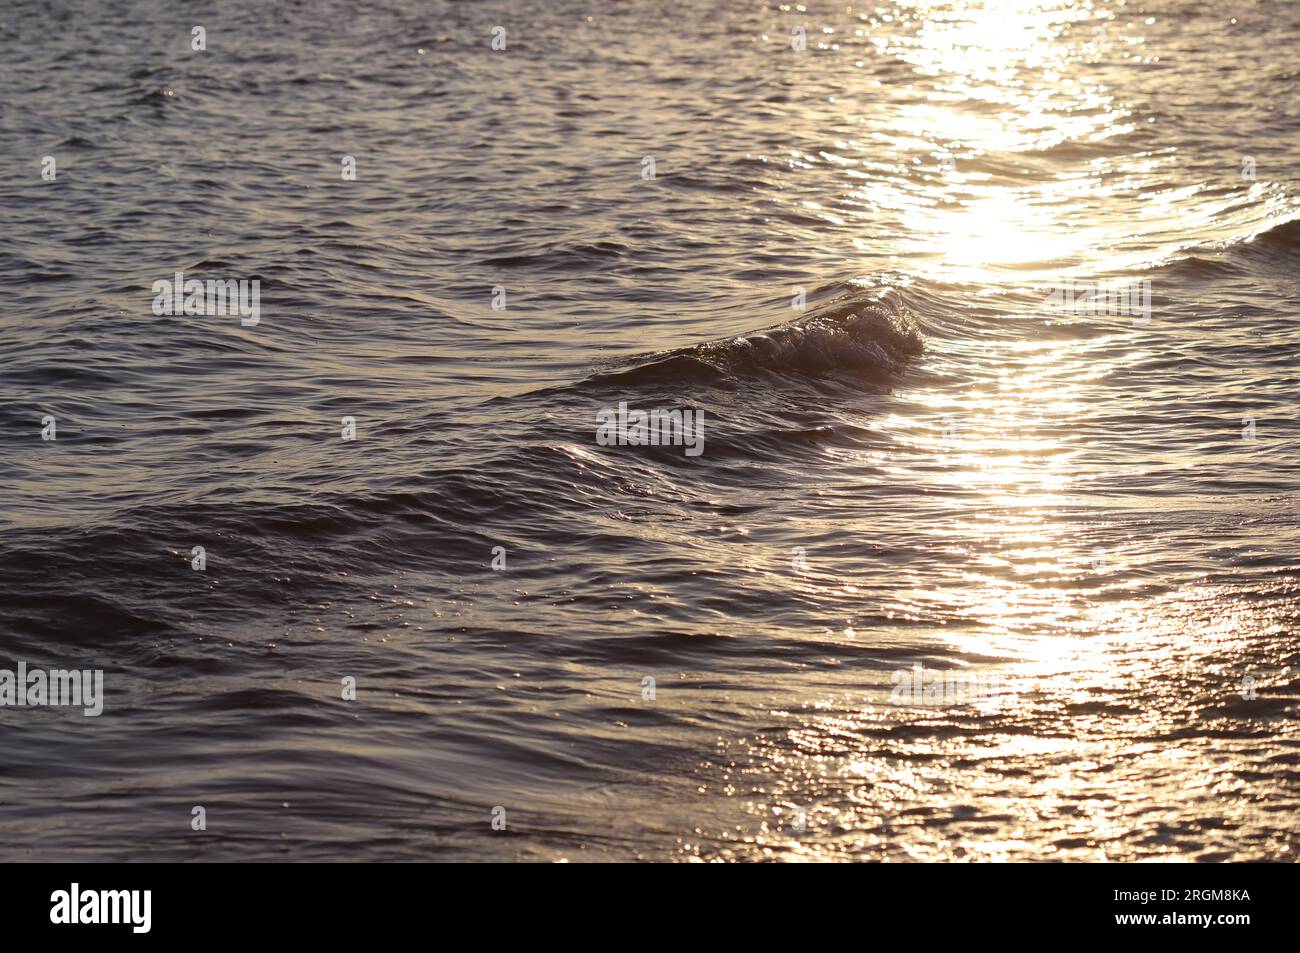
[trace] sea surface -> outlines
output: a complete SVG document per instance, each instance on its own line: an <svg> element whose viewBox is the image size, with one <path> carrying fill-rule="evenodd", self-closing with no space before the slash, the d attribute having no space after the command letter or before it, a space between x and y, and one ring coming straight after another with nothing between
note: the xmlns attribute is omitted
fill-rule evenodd
<svg viewBox="0 0 1300 953"><path fill-rule="evenodd" d="M98 718L68 707L0 707L0 856L7 860L1293 860L1300 843L1300 422L1300 7L1293 3L1085 0L829 3L519 0L486 3L8 0L0 25L0 667L102 669L106 696ZM260 318L153 313L153 283L174 276L260 281ZM703 449L598 443L597 414L619 407L703 412ZM1060 288L1122 287L1126 294L1065 307ZM899 697L918 673L939 673L948 691Z"/></svg>

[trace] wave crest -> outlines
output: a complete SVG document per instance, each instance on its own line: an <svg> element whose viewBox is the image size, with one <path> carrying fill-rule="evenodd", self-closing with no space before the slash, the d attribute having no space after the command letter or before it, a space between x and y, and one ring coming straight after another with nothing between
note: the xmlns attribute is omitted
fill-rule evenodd
<svg viewBox="0 0 1300 953"><path fill-rule="evenodd" d="M650 355L630 368L594 376L588 383L645 383L692 382L707 383L748 378L768 373L813 378L851 373L864 383L883 383L924 350L923 337L911 313L897 297L854 290L793 321L735 337L730 337Z"/></svg>

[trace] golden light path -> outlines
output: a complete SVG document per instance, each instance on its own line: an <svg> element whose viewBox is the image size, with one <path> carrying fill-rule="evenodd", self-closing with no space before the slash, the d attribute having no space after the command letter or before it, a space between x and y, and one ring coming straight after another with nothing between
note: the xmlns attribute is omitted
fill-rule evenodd
<svg viewBox="0 0 1300 953"><path fill-rule="evenodd" d="M889 485L977 490L984 502L972 508L966 495L935 515L934 561L952 567L948 586L910 585L904 573L892 611L899 618L951 620L928 632L935 644L991 659L1014 679L1014 696L968 707L968 717L996 717L998 705L1011 704L1053 726L1041 736L1007 733L1001 742L952 740L912 754L985 765L1032 761L1042 766L1033 792L1013 781L987 790L989 772L922 771L913 760L887 757L871 739L889 738L890 725L928 718L878 703L848 716L832 696L792 734L807 761L771 752L773 773L812 784L832 770L854 805L826 811L819 823L864 849L885 848L890 836L853 834L918 805L965 810L982 799L1006 812L1041 810L1068 798L1075 813L1061 828L1100 843L1118 834L1125 799L1171 796L1181 776L1219 777L1223 767L1191 747L1149 746L1139 763L1103 776L1096 767L1114 764L1119 750L1105 738L1142 736L1160 720L1133 701L1133 687L1168 683L1172 655L1211 658L1235 637L1230 622L1210 625L1199 608L1142 593L1149 552L1138 529L1120 528L1102 546L1067 515L1097 472L1075 434L1077 420L1101 410L1096 383L1149 355L1145 327L1122 320L1087 335L1052 332L1041 314L1025 313L1044 333L981 335L935 348L926 359L940 376L983 368L983 377L955 399L950 388L908 394L918 411L879 422L893 433L912 433L911 451L873 456ZM1122 145L1140 122L1110 93L1114 63L1141 63L1146 55L1140 28L1113 23L1113 5L1023 0L899 5L894 33L873 32L878 52L916 68L913 99L926 87L925 100L862 113L866 137L902 154L905 174L861 176L852 197L866 208L895 212L902 223L898 268L934 282L1026 295L1039 284L1072 276L1139 274L1199 240L1237 238L1262 228L1282 198L1260 210L1264 187L1245 184L1231 190L1169 184L1181 157ZM914 829L902 848L915 859L997 859L1045 854L1041 844L1010 840L928 841ZM776 823L762 834L795 859L833 857L845 843L783 838ZM1059 733L1072 705L1078 725L1095 729L1090 742ZM802 798L793 779L773 810L787 815ZM853 746L862 748L859 757L829 758L827 752ZM866 520L850 531L869 539L874 528ZM956 433L946 435L935 421L956 419ZM1200 598L1223 618L1215 592ZM1112 699L1110 712L1096 711L1099 693ZM1050 170L1041 151L1055 150Z"/></svg>

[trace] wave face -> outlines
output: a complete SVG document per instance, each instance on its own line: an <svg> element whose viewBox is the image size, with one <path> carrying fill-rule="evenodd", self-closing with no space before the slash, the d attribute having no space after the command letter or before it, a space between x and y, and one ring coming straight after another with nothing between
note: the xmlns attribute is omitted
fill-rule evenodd
<svg viewBox="0 0 1300 953"><path fill-rule="evenodd" d="M1233 15L1185 0L1144 4L890 4L873 11L630 2L596 14L532 0L509 4L507 50L487 50L479 7L391 1L361 18L342 0L289 9L239 0L223 5L220 50L180 56L158 38L188 37L192 23L158 3L18 2L0 27L0 71L14 81L0 108L0 137L25 173L0 178L0 323L0 664L103 669L104 715L0 707L5 859L674 859L1278 859L1291 856L1300 584L1295 383L1298 285L1295 75L1277 61L1300 37L1265 5ZM260 319L153 314L151 285L175 275L260 281ZM701 454L678 441L602 440L599 422L618 409L702 414ZM216 804L203 839L177 838L196 803ZM507 809L509 838L490 828L494 806Z"/></svg>
<svg viewBox="0 0 1300 953"><path fill-rule="evenodd" d="M606 386L646 384L661 381L705 384L722 380L755 380L765 375L823 380L833 377L853 386L888 386L923 349L923 338L913 317L895 296L889 300L854 289L837 297L806 316L759 331L680 348L636 359L626 369L598 374L588 382Z"/></svg>

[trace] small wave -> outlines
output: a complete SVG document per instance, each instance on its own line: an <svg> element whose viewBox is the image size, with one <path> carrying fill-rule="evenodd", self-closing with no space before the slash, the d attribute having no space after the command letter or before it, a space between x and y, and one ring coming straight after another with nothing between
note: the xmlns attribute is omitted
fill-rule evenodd
<svg viewBox="0 0 1300 953"><path fill-rule="evenodd" d="M1293 268L1294 253L1300 249L1300 212L1291 217L1230 241L1204 245L1158 266L1169 273L1196 278L1228 278L1250 273L1260 268L1273 269L1281 266L1287 269Z"/></svg>
<svg viewBox="0 0 1300 953"><path fill-rule="evenodd" d="M63 140L57 144L56 149L71 150L93 149L98 148L98 144L93 140L87 137L79 135L73 135Z"/></svg>
<svg viewBox="0 0 1300 953"><path fill-rule="evenodd" d="M1257 234L1253 240L1264 246L1289 250L1300 248L1300 217L1295 217L1273 226Z"/></svg>
<svg viewBox="0 0 1300 953"><path fill-rule="evenodd" d="M736 337L731 337L651 355L630 367L589 377L587 384L688 383L708 384L750 378L766 373L811 378L850 373L861 383L880 384L888 381L924 350L923 338L909 310L896 295L855 290L794 321Z"/></svg>
<svg viewBox="0 0 1300 953"><path fill-rule="evenodd" d="M609 261L625 257L629 251L628 245L604 240L563 246L541 253L503 255L484 259L480 264L486 267L501 268L528 268L542 270L580 270L601 267Z"/></svg>

